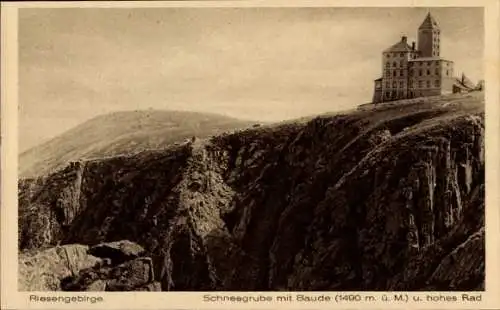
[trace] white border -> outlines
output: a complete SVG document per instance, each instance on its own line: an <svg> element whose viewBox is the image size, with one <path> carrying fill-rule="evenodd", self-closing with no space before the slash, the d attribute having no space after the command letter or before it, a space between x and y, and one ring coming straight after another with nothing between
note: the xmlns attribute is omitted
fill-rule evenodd
<svg viewBox="0 0 500 310"><path fill-rule="evenodd" d="M458 0L434 1L430 0L408 1L385 0L333 1L322 0L300 1L269 1L187 1L165 2L128 1L118 2L70 2L2 3L2 67L2 159L1 166L2 176L1 189L2 259L1 270L2 282L1 295L2 309L64 309L68 308L81 309L120 309L124 308L141 309L175 308L180 309L265 309L286 308L290 309L347 308L394 309L408 308L433 309L500 309L499 252L500 248L499 175L500 128L499 101L499 82L500 78L499 65L499 0L481 1ZM433 292L410 293L408 303L367 302L343 304L329 303L291 303L287 304L267 303L258 304L230 303L202 303L203 293L166 292L156 293L148 292L100 293L79 293L43 292L38 295L51 296L102 296L106 302L93 304L85 303L30 303L28 296L33 293L17 292L17 97L17 8L50 7L118 7L122 8L139 7L324 7L324 6L347 7L361 6L370 7L407 7L411 6L428 7L485 7L485 54L484 61L486 88L486 194L486 287L487 291L482 293L482 303L447 303L411 302L412 296L425 296L425 294L459 296L459 293ZM257 295L276 296L281 294L276 293L242 292L238 293L208 292L212 295ZM363 296L374 295L380 300L383 294L393 296L395 293L379 292L352 292ZM326 293L333 297L337 293Z"/></svg>

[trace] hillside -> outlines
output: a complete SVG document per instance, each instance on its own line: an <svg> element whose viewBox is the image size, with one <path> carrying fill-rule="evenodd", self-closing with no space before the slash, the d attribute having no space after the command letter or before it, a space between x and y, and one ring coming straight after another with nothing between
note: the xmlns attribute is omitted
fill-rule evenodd
<svg viewBox="0 0 500 310"><path fill-rule="evenodd" d="M206 137L229 130L251 126L252 122L239 120L215 114L172 111L150 110L146 111L135 111L117 112L96 117L74 128L47 142L28 150L19 156L19 173L21 177L30 177L43 175L58 169L62 168L70 162L88 158L95 158L122 155L130 155L144 150L164 148L172 143L182 141L193 136Z"/></svg>
<svg viewBox="0 0 500 310"><path fill-rule="evenodd" d="M362 290L482 290L484 286L484 101L482 92L382 104L340 114L319 116L309 121L254 128L180 144L158 151L143 152L135 155L77 162L42 178L20 180L19 193L20 289L27 290ZM135 252L100 243L120 240L128 244L132 241Z"/></svg>

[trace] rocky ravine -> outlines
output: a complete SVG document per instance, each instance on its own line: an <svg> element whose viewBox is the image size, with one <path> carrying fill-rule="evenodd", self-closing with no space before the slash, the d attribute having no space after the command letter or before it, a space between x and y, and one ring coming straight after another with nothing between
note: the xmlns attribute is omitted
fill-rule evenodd
<svg viewBox="0 0 500 310"><path fill-rule="evenodd" d="M41 178L20 180L19 192L20 290L109 289L109 284L125 278L122 263L104 267L103 259L86 252L87 248L103 242L128 240L144 248L143 261L150 259L154 277L132 285L110 286L124 290L140 290L148 286L152 290L478 290L484 287L484 104L482 92L386 104L332 116L320 116L303 123L292 123L251 129L175 146L163 151L145 152L134 156L73 163L55 173ZM59 259L52 259L52 267L45 267L43 256L66 247L81 249L75 257L59 255ZM41 279L40 272L51 278L52 282ZM55 271L59 267L67 272Z"/></svg>

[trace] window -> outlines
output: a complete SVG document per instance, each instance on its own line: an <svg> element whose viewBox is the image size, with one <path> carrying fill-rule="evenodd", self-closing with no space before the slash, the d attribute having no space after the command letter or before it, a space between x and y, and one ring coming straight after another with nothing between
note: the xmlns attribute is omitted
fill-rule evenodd
<svg viewBox="0 0 500 310"><path fill-rule="evenodd" d="M390 82L386 82L386 88L390 88Z"/></svg>
<svg viewBox="0 0 500 310"><path fill-rule="evenodd" d="M438 75L439 75L439 68L436 68L435 70L435 74Z"/></svg>
<svg viewBox="0 0 500 310"><path fill-rule="evenodd" d="M396 88L397 86L397 84L395 80L393 83L393 88Z"/></svg>
<svg viewBox="0 0 500 310"><path fill-rule="evenodd" d="M394 70L393 72L393 76L396 76L397 72L397 70Z"/></svg>
<svg viewBox="0 0 500 310"><path fill-rule="evenodd" d="M386 70L385 73L386 71L385 75L388 77L390 77L390 70Z"/></svg>
<svg viewBox="0 0 500 310"><path fill-rule="evenodd" d="M404 86L404 82L402 81L400 81L399 86L401 88L405 87Z"/></svg>
<svg viewBox="0 0 500 310"><path fill-rule="evenodd" d="M414 75L413 74L413 69L411 69L408 71L410 76Z"/></svg>
<svg viewBox="0 0 500 310"><path fill-rule="evenodd" d="M449 70L446 70L446 76L449 76Z"/></svg>
<svg viewBox="0 0 500 310"><path fill-rule="evenodd" d="M427 88L430 88L431 86L431 82L429 81L428 80L426 84Z"/></svg>
<svg viewBox="0 0 500 310"><path fill-rule="evenodd" d="M397 62L393 62L393 67L397 67Z"/></svg>
<svg viewBox="0 0 500 310"><path fill-rule="evenodd" d="M430 75L431 74L429 68L427 71L427 75Z"/></svg>
<svg viewBox="0 0 500 310"><path fill-rule="evenodd" d="M400 57L404 57L404 53L400 53Z"/></svg>
<svg viewBox="0 0 500 310"><path fill-rule="evenodd" d="M410 88L413 88L414 86L414 82L412 79L409 83Z"/></svg>
<svg viewBox="0 0 500 310"><path fill-rule="evenodd" d="M400 70L400 76L404 76L404 70Z"/></svg>
<svg viewBox="0 0 500 310"><path fill-rule="evenodd" d="M418 88L422 88L423 83L422 82L420 79L418 82Z"/></svg>
<svg viewBox="0 0 500 310"><path fill-rule="evenodd" d="M435 86L435 87L439 87L440 85L440 80L435 80L435 84L434 82Z"/></svg>
<svg viewBox="0 0 500 310"><path fill-rule="evenodd" d="M422 76L422 69L420 69L419 72L419 76Z"/></svg>
<svg viewBox="0 0 500 310"><path fill-rule="evenodd" d="M386 99L389 99L390 95L390 92L386 92L385 97L386 95Z"/></svg>
<svg viewBox="0 0 500 310"><path fill-rule="evenodd" d="M400 67L404 67L404 62L402 59L400 62Z"/></svg>
<svg viewBox="0 0 500 310"><path fill-rule="evenodd" d="M386 67L390 67L390 62L386 62Z"/></svg>
<svg viewBox="0 0 500 310"><path fill-rule="evenodd" d="M427 66L431 66L432 63L431 62L427 62Z"/></svg>
<svg viewBox="0 0 500 310"><path fill-rule="evenodd" d="M390 58L390 53L387 53L386 56L388 58Z"/></svg>

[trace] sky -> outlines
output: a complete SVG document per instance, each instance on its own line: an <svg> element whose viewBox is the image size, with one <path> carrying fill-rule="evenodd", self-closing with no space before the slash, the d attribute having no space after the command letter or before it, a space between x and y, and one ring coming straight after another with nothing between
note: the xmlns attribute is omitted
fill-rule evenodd
<svg viewBox="0 0 500 310"><path fill-rule="evenodd" d="M153 109L210 112L239 118L271 122L348 109L371 101L374 79L381 77L381 51L399 41L402 35L408 35L408 41L416 40L417 29L430 9L424 8L324 8L97 8L19 9L19 152L24 151L98 115L115 111ZM441 56L454 61L457 74L466 73L474 82L483 78L482 58L484 45L483 8L432 8L431 12L441 28Z"/></svg>

